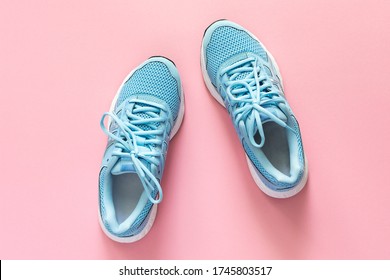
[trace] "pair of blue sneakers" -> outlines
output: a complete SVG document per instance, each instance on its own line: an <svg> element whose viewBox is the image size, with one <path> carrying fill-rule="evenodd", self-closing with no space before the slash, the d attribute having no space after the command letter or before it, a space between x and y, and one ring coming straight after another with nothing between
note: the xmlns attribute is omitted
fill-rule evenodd
<svg viewBox="0 0 390 280"><path fill-rule="evenodd" d="M110 112L104 113L101 122L102 129L109 136L99 176L99 218L102 229L112 239L119 242L134 242L145 236L150 229L156 216L157 208L163 197L161 182L169 141L177 132L182 122L184 114L184 98L182 86L178 71L173 62L163 57L151 57L131 72L121 85L111 105ZM255 36L239 25L226 20L220 20L210 25L205 31L201 49L201 67L205 83L212 96L221 104L227 108L246 154L250 171L258 187L268 195L277 198L286 198L297 194L304 186L307 180L308 170L298 123L285 98L281 77L277 64L272 56ZM107 126L103 123L108 118Z"/></svg>

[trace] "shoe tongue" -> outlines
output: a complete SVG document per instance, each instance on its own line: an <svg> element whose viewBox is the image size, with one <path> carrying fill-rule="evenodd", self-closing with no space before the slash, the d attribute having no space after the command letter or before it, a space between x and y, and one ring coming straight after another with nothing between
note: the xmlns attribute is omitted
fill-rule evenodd
<svg viewBox="0 0 390 280"><path fill-rule="evenodd" d="M284 122L287 122L287 118L286 116L280 108L276 106L270 106L266 109L278 118ZM251 56L251 54L247 53L242 53L233 57L224 62L228 65L230 65L236 62L247 58ZM252 71L247 71L239 74L234 80L239 80L243 79L248 75L252 74ZM267 123L265 122L271 121L271 119L268 115L261 113L260 114L260 115L262 123Z"/></svg>
<svg viewBox="0 0 390 280"><path fill-rule="evenodd" d="M287 117L285 114L279 107L275 106L270 106L266 108L266 109L282 121L286 123L287 121ZM224 67L232 64L241 60L243 60L253 55L254 54L246 53L241 53L241 54L234 56L230 58L225 62L223 63L221 67ZM263 113L260 113L261 123L263 124L273 120L267 115ZM234 80L238 80L243 79L248 75L249 75L253 72L251 71L247 71L239 74ZM256 126L253 126L253 134L257 133L257 129ZM248 120L249 122L253 124L253 120ZM248 119L251 119L250 115Z"/></svg>
<svg viewBox="0 0 390 280"><path fill-rule="evenodd" d="M255 119L253 115L249 115L245 122L248 129L248 134L250 130L251 131L253 136L258 132L258 127L255 122ZM284 122L287 123L287 118L285 114L278 108L274 106L267 108L268 111L274 115L279 119ZM261 124L263 125L274 120L267 115L262 113L260 113Z"/></svg>
<svg viewBox="0 0 390 280"><path fill-rule="evenodd" d="M242 53L240 54L232 57L227 60L223 65L230 65L241 60L243 60L254 55L247 53ZM284 122L287 122L287 118L283 111L278 108L278 107L274 106L271 106L266 109ZM239 80L243 79L248 75L252 74L252 71L247 71L239 74L234 80ZM263 123L267 123L265 122L271 121L270 117L265 114L260 114L262 122Z"/></svg>
<svg viewBox="0 0 390 280"><path fill-rule="evenodd" d="M111 170L111 174L114 175L119 175L127 173L134 173L135 171L134 165L130 159L126 159L120 158L115 164Z"/></svg>
<svg viewBox="0 0 390 280"><path fill-rule="evenodd" d="M284 114L282 110L275 106L273 106L267 108L268 112L269 112L276 116L276 117L284 122L287 122L287 118L285 114ZM268 115L261 113L260 114L261 120L262 124L263 124L267 122L272 121L272 120Z"/></svg>
<svg viewBox="0 0 390 280"><path fill-rule="evenodd" d="M140 128L141 130L146 131L152 130L155 128L151 127L156 125L157 129L160 125L160 123L156 122L150 122L152 123L148 123L151 125L146 124L140 124L134 125ZM142 119L148 119L152 118L151 116L145 113L141 112L142 113L134 113L134 115L135 115ZM155 146L154 144L150 144L150 146L154 147Z"/></svg>

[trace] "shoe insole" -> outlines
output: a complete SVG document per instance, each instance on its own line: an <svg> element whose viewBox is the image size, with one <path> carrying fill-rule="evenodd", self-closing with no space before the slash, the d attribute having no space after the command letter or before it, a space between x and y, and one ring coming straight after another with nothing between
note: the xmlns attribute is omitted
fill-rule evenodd
<svg viewBox="0 0 390 280"><path fill-rule="evenodd" d="M286 129L273 122L266 122L263 126L265 138L265 142L262 150L265 155L273 166L278 170L287 176L290 176L290 153L287 136ZM256 141L260 142L260 139L256 139ZM257 136L260 138L259 132Z"/></svg>
<svg viewBox="0 0 390 280"><path fill-rule="evenodd" d="M125 174L117 175L113 175L112 181L112 192L114 207L118 224L120 224L129 217L137 205L141 195L144 189L140 180L137 174L133 173L127 173Z"/></svg>

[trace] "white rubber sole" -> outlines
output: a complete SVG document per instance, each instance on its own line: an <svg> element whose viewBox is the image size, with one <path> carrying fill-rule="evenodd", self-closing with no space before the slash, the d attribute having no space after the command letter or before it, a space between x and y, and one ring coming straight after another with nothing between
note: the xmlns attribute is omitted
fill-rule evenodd
<svg viewBox="0 0 390 280"><path fill-rule="evenodd" d="M288 191L274 191L267 187L261 180L257 173L256 168L252 163L247 155L246 157L250 172L256 184L263 192L269 196L276 198L287 198L295 195L301 191L304 187L307 181L308 173L308 169L306 157L305 158L305 168L304 175L300 183L292 189ZM210 93L222 106L226 108L222 98L218 92L213 85L208 75L206 67L204 51L204 40L202 40L201 53L201 69L204 81ZM276 73L280 79L280 82L283 88L283 81L276 61L272 55L260 41L256 36L247 30L240 26L229 21L228 22L234 27L238 29L243 30L249 34L252 38L258 41L261 46L265 51L272 62L275 68ZM203 38L204 38L208 31L207 30ZM209 29L213 24L208 27Z"/></svg>
<svg viewBox="0 0 390 280"><path fill-rule="evenodd" d="M141 232L133 236L129 237L118 237L112 234L107 230L102 221L100 209L100 204L98 208L98 213L99 223L104 233L111 239L117 242L122 243L132 243L138 241L144 237L150 230L155 220L157 213L157 204L154 204L151 209L150 215L146 225ZM171 131L170 140L175 136L179 129L183 121L185 108L184 101L184 94L182 84L180 91L181 99L180 106L176 122ZM115 105L122 89L127 80L132 76L134 72L145 64L149 62L154 58L150 58L142 64L130 72L123 81L116 94L111 104L110 108L110 112L114 112ZM162 57L165 60L169 61L169 63L173 63L166 58ZM108 128L110 125L110 119L108 122ZM153 57L157 60L158 60L158 57Z"/></svg>

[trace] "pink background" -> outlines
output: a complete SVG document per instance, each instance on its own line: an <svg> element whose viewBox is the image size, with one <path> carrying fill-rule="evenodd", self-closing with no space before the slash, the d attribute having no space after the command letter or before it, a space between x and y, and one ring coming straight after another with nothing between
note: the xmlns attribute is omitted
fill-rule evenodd
<svg viewBox="0 0 390 280"><path fill-rule="evenodd" d="M389 149L390 70L390 1L301 0L297 1L133 1L117 0L95 1L29 1L0 0L0 109L2 120L0 155L0 259L316 259L390 259L390 219ZM97 216L98 173L106 139L99 126L100 116L108 109L118 87L130 70L152 55L164 55L174 60L181 74L186 98L186 114L180 131L171 143L163 181L164 197L153 228L145 238L137 243L124 245L108 240L99 227ZM200 68L200 45L204 29L212 22L221 18L230 19L246 27L259 37L276 58L283 74L288 99L300 122L306 152L309 162L309 180L307 186L298 196L285 200L269 198L257 188L249 173L244 154L227 113L209 94L203 83Z"/></svg>

